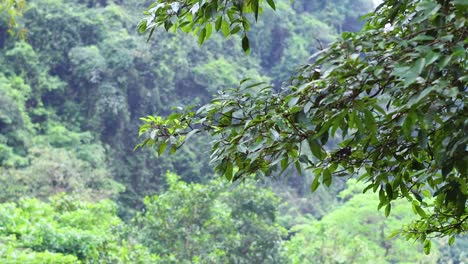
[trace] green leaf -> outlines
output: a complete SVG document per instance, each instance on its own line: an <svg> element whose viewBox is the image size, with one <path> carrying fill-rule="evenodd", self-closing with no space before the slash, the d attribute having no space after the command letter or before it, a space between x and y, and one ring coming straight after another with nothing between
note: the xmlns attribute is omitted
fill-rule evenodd
<svg viewBox="0 0 468 264"><path fill-rule="evenodd" d="M322 171L322 175L323 177L322 181L328 188L331 185L332 181L332 175L329 169L330 168L326 168Z"/></svg>
<svg viewBox="0 0 468 264"><path fill-rule="evenodd" d="M431 198L431 192L428 190L424 190L420 193L427 198Z"/></svg>
<svg viewBox="0 0 468 264"><path fill-rule="evenodd" d="M383 206L384 203L387 202L387 197L385 195L385 191L384 191L382 186L379 190L379 199L381 203L381 206L379 207Z"/></svg>
<svg viewBox="0 0 468 264"><path fill-rule="evenodd" d="M393 198L393 191L392 187L390 183L387 183L385 188L387 196L391 201Z"/></svg>
<svg viewBox="0 0 468 264"><path fill-rule="evenodd" d="M228 37L230 34L230 27L227 21L223 19L221 23L221 28L222 34L225 36L223 37Z"/></svg>
<svg viewBox="0 0 468 264"><path fill-rule="evenodd" d="M221 16L219 16L216 21L215 24L215 28L216 32L220 32L219 31L221 28L223 20L223 17Z"/></svg>
<svg viewBox="0 0 468 264"><path fill-rule="evenodd" d="M206 38L206 32L207 32L206 28L203 28L199 34L198 42L200 46L201 45L202 45Z"/></svg>
<svg viewBox="0 0 468 264"><path fill-rule="evenodd" d="M396 230L392 232L387 238L389 240L399 235L401 231L400 230Z"/></svg>
<svg viewBox="0 0 468 264"><path fill-rule="evenodd" d="M302 169L299 161L295 161L295 166L297 171L301 176L302 174Z"/></svg>
<svg viewBox="0 0 468 264"><path fill-rule="evenodd" d="M209 39L210 35L211 37L212 31L212 25L211 23L207 23L205 27L206 29L205 40Z"/></svg>
<svg viewBox="0 0 468 264"><path fill-rule="evenodd" d="M227 180L232 181L233 175L233 165L232 163L228 161L226 165L226 169L224 174Z"/></svg>
<svg viewBox="0 0 468 264"><path fill-rule="evenodd" d="M385 208L385 215L387 218L390 214L391 210L391 203L389 203Z"/></svg>
<svg viewBox="0 0 468 264"><path fill-rule="evenodd" d="M267 0L268 5L274 10L276 10L276 8L274 0Z"/></svg>
<svg viewBox="0 0 468 264"><path fill-rule="evenodd" d="M417 104L426 97L433 91L438 87L436 86L428 86L430 87L426 88L421 92L415 96L412 97L406 105L406 106L410 107L416 104Z"/></svg>
<svg viewBox="0 0 468 264"><path fill-rule="evenodd" d="M418 133L418 142L419 146L421 149L425 149L427 148L428 140L427 134L422 130L419 130Z"/></svg>
<svg viewBox="0 0 468 264"><path fill-rule="evenodd" d="M423 218L427 218L427 215L423 209L418 205L416 201L415 200L412 204L413 210L419 215Z"/></svg>
<svg viewBox="0 0 468 264"><path fill-rule="evenodd" d="M288 156L286 156L281 160L280 164L282 171L286 170L286 169L289 165L289 160Z"/></svg>
<svg viewBox="0 0 468 264"><path fill-rule="evenodd" d="M320 145L317 140L308 140L309 146L312 153L317 159L322 160L324 157L324 153Z"/></svg>
<svg viewBox="0 0 468 264"><path fill-rule="evenodd" d="M440 56L440 53L431 51L429 51L425 58L426 60L426 65L429 65L438 60Z"/></svg>
<svg viewBox="0 0 468 264"><path fill-rule="evenodd" d="M314 178L314 179L311 185L311 191L314 192L315 192L320 185L319 178L320 178L319 175L316 175Z"/></svg>
<svg viewBox="0 0 468 264"><path fill-rule="evenodd" d="M164 26L165 30L168 31L170 30L173 25L174 24L170 21L165 21Z"/></svg>
<svg viewBox="0 0 468 264"><path fill-rule="evenodd" d="M448 65L452 58L450 54L450 56L446 55L448 56L443 56L442 59L439 60L438 65L439 69L441 70L443 69Z"/></svg>
<svg viewBox="0 0 468 264"><path fill-rule="evenodd" d="M157 133L160 131L157 129L155 129L151 131L150 134L150 138L153 140L157 140Z"/></svg>
<svg viewBox="0 0 468 264"><path fill-rule="evenodd" d="M327 132L325 132L325 134L324 132L320 138L320 142L323 146L324 145L328 142L329 137L329 133Z"/></svg>
<svg viewBox="0 0 468 264"><path fill-rule="evenodd" d="M307 155L303 155L305 154L299 156L299 162L307 164L309 164L312 162L308 159Z"/></svg>
<svg viewBox="0 0 468 264"><path fill-rule="evenodd" d="M305 104L304 108L304 112L307 113L309 112L313 105L313 102L309 101Z"/></svg>
<svg viewBox="0 0 468 264"><path fill-rule="evenodd" d="M410 111L407 115L405 120L402 126L402 130L404 135L408 138L412 138L412 134L413 128L417 119L417 115L414 111Z"/></svg>
<svg viewBox="0 0 468 264"><path fill-rule="evenodd" d="M370 133L374 134L377 132L377 128L376 123L374 117L370 111L364 111L364 122L367 128Z"/></svg>
<svg viewBox="0 0 468 264"><path fill-rule="evenodd" d="M426 59L424 58L420 58L415 62L413 66L410 70L410 71L414 71L419 76L422 72L426 64Z"/></svg>
<svg viewBox="0 0 468 264"><path fill-rule="evenodd" d="M244 18L242 21L242 23L243 31L246 32L250 30L250 24L249 20L248 20Z"/></svg>
<svg viewBox="0 0 468 264"><path fill-rule="evenodd" d="M242 143L237 146L237 151L239 151L241 153L247 153L248 149L245 145L245 144Z"/></svg>
<svg viewBox="0 0 468 264"><path fill-rule="evenodd" d="M255 18L256 22L258 20L259 8L259 0L251 0L252 9L254 13Z"/></svg>
<svg viewBox="0 0 468 264"><path fill-rule="evenodd" d="M449 239L448 241L448 245L451 246L454 244L456 238L453 234Z"/></svg>
<svg viewBox="0 0 468 264"><path fill-rule="evenodd" d="M291 107L295 106L300 99L300 97L292 97L288 102L288 107L291 108Z"/></svg>
<svg viewBox="0 0 468 264"><path fill-rule="evenodd" d="M250 45L249 40L246 34L245 33L242 39L242 49L245 51L243 52L249 53L250 51Z"/></svg>
<svg viewBox="0 0 468 264"><path fill-rule="evenodd" d="M431 246L431 242L430 240L426 240L424 243L424 252L426 255L430 254Z"/></svg>
<svg viewBox="0 0 468 264"><path fill-rule="evenodd" d="M434 40L434 37L426 35L420 34L415 37L410 40L412 41L427 41Z"/></svg>
<svg viewBox="0 0 468 264"><path fill-rule="evenodd" d="M138 31L141 35L142 34L147 30L147 24L146 20L142 21L138 26Z"/></svg>
<svg viewBox="0 0 468 264"><path fill-rule="evenodd" d="M241 29L241 27L239 26L234 27L231 31L230 34L233 35L240 31Z"/></svg>
<svg viewBox="0 0 468 264"><path fill-rule="evenodd" d="M170 154L175 154L177 150L177 146L176 145L172 145L170 149Z"/></svg>
<svg viewBox="0 0 468 264"><path fill-rule="evenodd" d="M166 149L168 144L166 143L168 142L163 142L159 144L158 150L158 154L159 156L163 154Z"/></svg>
<svg viewBox="0 0 468 264"><path fill-rule="evenodd" d="M151 38L155 30L155 27L152 27L148 36L147 40L148 42Z"/></svg>

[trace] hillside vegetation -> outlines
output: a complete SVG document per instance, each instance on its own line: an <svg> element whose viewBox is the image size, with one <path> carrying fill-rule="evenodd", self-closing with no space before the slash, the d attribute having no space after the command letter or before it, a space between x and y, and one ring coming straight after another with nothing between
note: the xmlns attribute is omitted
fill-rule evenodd
<svg viewBox="0 0 468 264"><path fill-rule="evenodd" d="M436 239L430 254L425 256L421 245L398 236L387 238L395 231L415 218L407 204L395 204L392 214L386 219L383 211L377 211L378 201L373 193L361 194L359 183L346 177L338 179L329 188L321 187L314 193L309 193L313 175L301 175L289 168L280 177L245 181L231 184L218 178L209 162L211 138L196 134L173 155L158 155L163 149L133 150L139 141L138 130L142 122L140 118L149 115L169 115L175 109L205 104L222 89L237 86L241 80L248 78L253 82L270 82L278 91L300 65L309 62L310 55L319 51L346 31L358 31L364 23L358 18L374 8L370 1L283 0L276 3L276 11L265 10L258 22L252 25L250 36L251 53L247 56L241 48L239 35L226 39L215 33L200 48L198 36L169 33L157 28L150 42L136 30L148 1L122 0L31 0L16 13L0 11L0 263L353 263L462 263L468 261L467 238L457 238L451 248L447 247L447 239Z"/></svg>

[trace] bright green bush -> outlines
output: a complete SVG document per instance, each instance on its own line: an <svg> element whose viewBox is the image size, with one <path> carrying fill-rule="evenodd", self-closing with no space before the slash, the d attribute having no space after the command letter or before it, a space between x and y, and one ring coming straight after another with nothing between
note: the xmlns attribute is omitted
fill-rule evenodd
<svg viewBox="0 0 468 264"><path fill-rule="evenodd" d="M0 247L7 249L0 252L0 263L22 263L31 260L35 263L146 263L154 263L159 258L155 255L151 254L143 247L126 236L126 226L116 214L117 209L115 204L105 200L95 203L79 202L68 196L62 194L51 198L48 204L35 199L22 199L15 203L8 203L0 204Z"/></svg>

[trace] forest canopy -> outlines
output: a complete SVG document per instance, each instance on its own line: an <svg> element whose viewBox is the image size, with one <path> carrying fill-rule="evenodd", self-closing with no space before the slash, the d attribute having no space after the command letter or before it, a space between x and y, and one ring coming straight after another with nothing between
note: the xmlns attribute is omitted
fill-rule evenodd
<svg viewBox="0 0 468 264"><path fill-rule="evenodd" d="M408 201L419 218L403 230L407 238L421 239L427 253L431 246L430 237L449 236L466 232L468 228L468 200L467 105L467 2L458 0L424 0L408 1L386 0L367 16L364 28L356 33L344 32L339 39L313 56L313 62L299 68L289 81L285 82L279 92L267 83L258 83L243 79L239 87L225 90L200 109L175 112L166 118L151 116L141 119L146 123L139 129L144 141L137 147L155 146L161 155L168 146L174 151L196 133L205 132L213 137L211 161L216 167L216 171L232 182L254 176L270 175L294 165L297 171L311 170L316 174L311 186L313 192L321 183L329 186L334 178L355 175L366 184L363 192L372 191L378 195L380 202L377 208L384 208L388 217L395 201L403 198ZM149 31L149 39L155 27L164 26L166 30L180 30L197 34L200 44L210 37L214 31L219 31L225 36L241 34L243 51L250 52L248 33L251 22L261 19L262 10L268 6L275 9L275 1L161 1L151 4L139 28L141 32Z"/></svg>

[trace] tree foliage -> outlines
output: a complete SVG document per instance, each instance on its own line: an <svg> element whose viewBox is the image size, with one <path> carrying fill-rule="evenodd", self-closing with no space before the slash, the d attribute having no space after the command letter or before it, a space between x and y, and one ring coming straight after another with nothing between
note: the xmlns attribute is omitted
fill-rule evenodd
<svg viewBox="0 0 468 264"><path fill-rule="evenodd" d="M315 56L315 62L300 68L279 93L267 84L242 81L240 87L226 90L196 111L188 110L174 113L165 118L149 116L141 119L146 123L139 129L145 140L137 147L156 145L161 155L169 144L174 151L196 133L205 131L214 137L211 159L217 171L231 181L243 179L252 175L270 175L279 169L283 170L292 164L299 170L312 170L316 175L312 185L313 191L321 184L330 185L333 178L353 174L359 175L359 179L367 184L363 191L377 192L380 200L378 208L385 208L386 215L390 214L393 201L405 197L420 218L405 228L406 237L424 240L426 252L430 249L430 241L426 241L427 237L452 235L466 232L468 228L468 168L468 154L466 149L467 91L467 1L453 0L426 0L406 1L386 0L368 17L364 29L357 33L343 33L341 38ZM180 28L196 32L203 41L207 36L209 25L219 20L224 21L224 9L233 25L245 22L245 12L251 12L256 20L262 1L243 1L243 8L236 6L237 1L190 1L188 6L178 1L157 1L148 12L148 16L139 29L145 29L164 24L167 28ZM243 50L249 50L248 44L243 40ZM238 33L230 28L229 34Z"/></svg>
<svg viewBox="0 0 468 264"><path fill-rule="evenodd" d="M253 14L256 21L262 10L262 0L236 1L205 1L192 0L188 1L157 1L149 6L146 12L146 19L139 24L138 30L141 32L149 31L150 38L156 27L162 26L167 30L173 29L175 30L180 29L186 32L197 32L199 45L210 37L213 31L220 32L226 37L242 31L242 47L245 52L250 51L250 45L247 33L250 28L250 21L247 14ZM276 9L275 1L271 0L266 0L266 2L272 9Z"/></svg>
<svg viewBox="0 0 468 264"><path fill-rule="evenodd" d="M308 236L307 230L314 229L317 222L324 226L338 226L329 214L351 216L334 212L343 201L335 195L343 189L347 178L333 179L333 187L329 189L317 185L322 178L315 180L314 170L301 162L309 158L314 164L318 163L304 141L298 155L304 178L294 171L296 166L288 166L283 173L289 177L267 179L282 203L264 186L247 182L236 189L218 181L210 182L213 174L208 162L208 136L193 131L186 140L170 139L165 147L136 152L132 150L138 138L132 137L139 125L138 117L148 114L167 116L173 107L208 103L216 89L234 87L240 78L251 77L244 87L260 82L274 83L276 95L281 83L294 72L296 65L309 62L308 57L333 40L344 30L360 28L364 23L356 18L366 10L371 1L332 0L281 0L275 1L275 10L265 1L258 1L258 19L244 28L246 23L255 20L254 2L244 1L242 8L235 8L230 1L220 2L218 13L227 11L222 20L206 17L217 14L208 12L192 27L195 36L166 34L163 29L154 29L152 37L158 40L147 42L135 30L144 3L134 0L30 0L20 16L16 16L17 28L7 26L5 12L0 13L0 176L1 194L0 263L147 263L213 260L218 263L223 261L268 262L283 260L279 253L287 240ZM442 238L442 242L453 243L454 247L443 250L442 263L454 260L464 261L466 240L461 236ZM253 104L262 95L265 84L237 91ZM344 147L337 147L343 131L339 131L324 146L328 156ZM273 138L289 150L286 139L290 134L287 124L274 128L281 138ZM185 144L176 144L177 155L154 159L158 150L169 149L171 141ZM301 80L284 85L279 102L301 85ZM26 42L9 34L8 30L18 31L23 26L28 30ZM236 113L239 107L233 104L233 124L245 125L238 113L255 113L250 110ZM206 35L201 48L198 44L205 23L211 23L212 34ZM167 170L176 172L182 177L167 185L164 175ZM121 222L117 216L129 221L135 212L147 207L131 226ZM209 123L191 124L194 129L204 129L203 125L219 125L219 112ZM182 25L189 17L171 18L180 29L189 30L188 24ZM243 56L242 37L248 37L251 56ZM399 217L398 202L394 201L389 221ZM232 178L240 169L245 177L250 175L249 170L232 165ZM49 197L63 191L73 196L48 201ZM229 37L224 41L222 32L224 19L229 23ZM292 122L304 122L304 116L290 112ZM361 241L376 241L371 232L364 232ZM216 1L198 1L201 10L205 9ZM243 139L244 145L235 146L250 153L251 144ZM180 246L186 243L193 253L192 259ZM312 183L319 189L306 197ZM174 255L163 251L161 247L172 247ZM231 100L227 91L216 96ZM291 156L283 165L293 164L296 158ZM215 34L217 21L221 23L220 34ZM307 94L297 100L298 106L303 104ZM368 202L365 213L376 206ZM254 126L270 120L254 120ZM260 153L267 151L258 140ZM100 199L115 198L116 204ZM273 110L266 118L275 117L280 122ZM159 213L164 221L153 221ZM151 195L146 206L142 198ZM245 135L252 132L252 127L246 127ZM346 244L336 250L346 252ZM301 254L302 246L292 251ZM284 226L290 234L284 238ZM162 204L172 208L155 208ZM43 201L31 200L25 197L34 197ZM398 246L394 239L391 246ZM231 116L230 109L224 114Z"/></svg>
<svg viewBox="0 0 468 264"><path fill-rule="evenodd" d="M5 263L29 263L33 264L52 263L77 263L154 263L158 262L158 256L148 252L147 248L131 240L126 236L125 225L116 214L116 207L114 203L104 200L97 203L88 203L76 201L72 197L61 194L50 198L49 204L35 199L22 199L14 203L6 203L0 204L0 247L0 262Z"/></svg>
<svg viewBox="0 0 468 264"><path fill-rule="evenodd" d="M3 21L5 23L8 29L7 31L12 35L15 34L15 30L18 26L17 18L22 15L26 5L26 0L2 0L0 3L0 28ZM20 37L24 37L25 32L24 29L19 31Z"/></svg>
<svg viewBox="0 0 468 264"><path fill-rule="evenodd" d="M83 200L98 200L116 197L118 193L123 191L125 187L113 180L108 169L103 162L99 160L103 154L99 146L93 145L90 149L86 149L86 147L77 153L58 148L42 147L40 150L36 148L29 149L32 155L30 166L25 168L11 169L6 169L0 168L0 182L3 186L3 190L0 196L0 201L13 201L21 198L30 197L45 199L59 193L65 192ZM86 156L94 158L94 162L85 160Z"/></svg>
<svg viewBox="0 0 468 264"><path fill-rule="evenodd" d="M161 263L281 263L282 259L280 252L285 229L278 224L277 211L279 200L272 191L265 188L259 189L253 182L247 182L241 186L230 188L224 181L212 181L207 184L186 184L177 176L168 172L167 177L169 187L166 192L145 199L146 211L135 218L135 222L138 226L136 232L143 244L161 257Z"/></svg>
<svg viewBox="0 0 468 264"><path fill-rule="evenodd" d="M420 244L397 237L388 238L404 223L408 223L415 218L408 203L401 201L395 202L392 214L387 218L375 210L379 202L374 198L372 193L362 193L365 183L356 183L356 180L352 179L347 182L348 187L338 195L343 200L343 204L334 209L322 218L317 220L311 219L292 228L294 235L285 244L285 252L289 263L413 263L436 263L438 253L437 246L428 257L422 252Z"/></svg>
<svg viewBox="0 0 468 264"><path fill-rule="evenodd" d="M287 76L293 65L307 61L307 53L316 51L315 40L307 36L320 33L320 41L326 42L336 37L336 29L318 20L332 19L319 8L300 17L287 0L277 4L277 13L267 7L259 25L253 25L249 34L259 35L263 42L252 40L251 44L254 49L250 57L244 56L241 46L230 44L238 41L237 36L225 41L215 33L200 49L196 37L165 34L163 30L155 30L153 35L159 41L145 43L135 30L143 4L137 1L90 1L30 0L18 22L28 30L26 42L8 35L6 24L0 25L0 152L1 178L10 184L2 199L13 199L21 194L31 194L20 180L35 175L30 166L44 162L45 155L36 158L37 150L44 150L44 154L59 153L79 164L93 162L93 148L98 162L90 171L107 171L106 175L126 186L118 195L119 204L130 218L131 211L141 209L143 197L164 189L164 175L167 170L175 172L187 181L205 182L212 177L212 169L208 164L208 140L199 136L179 149L179 155L167 156L155 161L155 151L132 152L138 140L134 135L139 125L139 117L149 113L165 116L174 107L208 102L213 92L222 85L226 88L236 84L238 79L247 75L256 80L279 83L281 76ZM44 198L52 189L44 175L25 182L39 184ZM9 181L13 174L19 178ZM80 172L71 175L84 175Z"/></svg>

